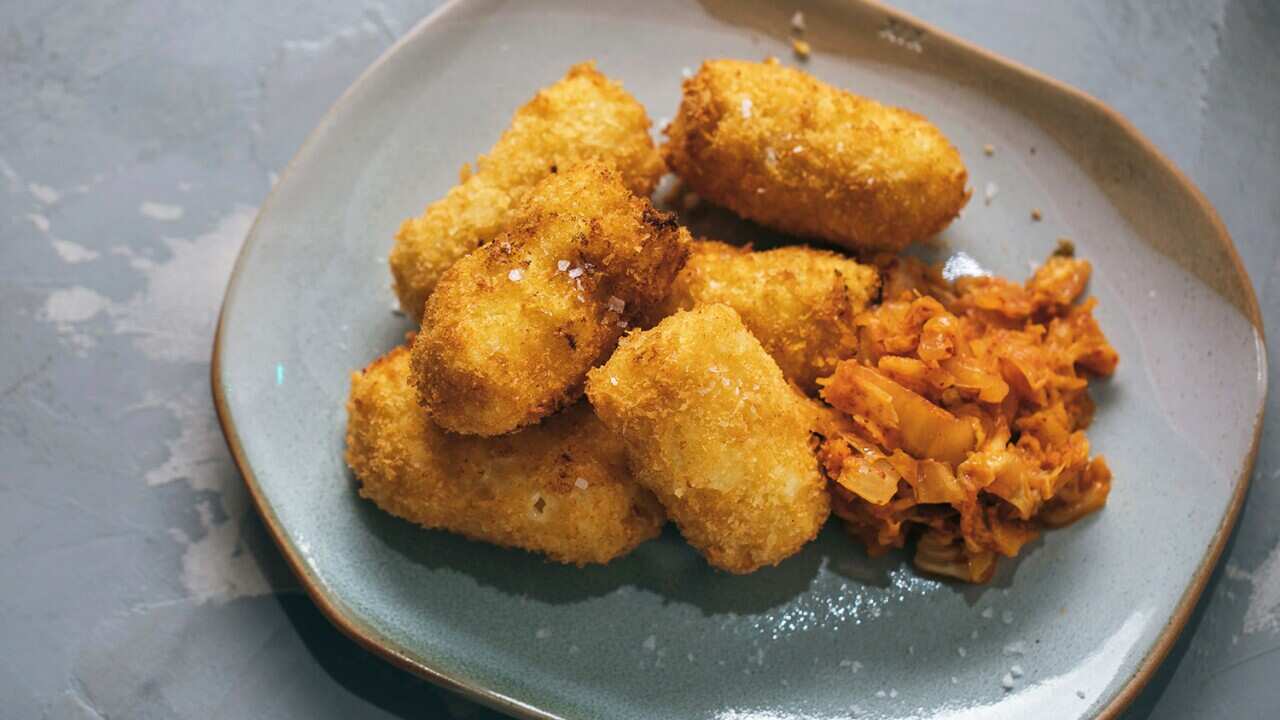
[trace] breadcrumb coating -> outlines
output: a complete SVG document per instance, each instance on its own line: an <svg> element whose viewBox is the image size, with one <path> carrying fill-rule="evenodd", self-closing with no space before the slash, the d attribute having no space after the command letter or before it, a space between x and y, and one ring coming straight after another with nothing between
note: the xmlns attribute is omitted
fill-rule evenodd
<svg viewBox="0 0 1280 720"><path fill-rule="evenodd" d="M651 124L642 106L618 84L599 72L592 61L574 65L561 80L543 89L515 113L510 126L487 154L476 159L474 173L464 166L459 183L444 198L427 207L422 215L403 222L389 258L395 289L404 312L416 322L420 320L425 301L444 272L461 257L494 237L504 228L513 210L538 181L547 175L589 158L611 159L619 169L629 190L648 197L665 169L648 131Z"/></svg>
<svg viewBox="0 0 1280 720"><path fill-rule="evenodd" d="M697 74L684 81L682 102L675 120L669 125L663 155L668 165L702 198L730 209L741 216L780 231L817 238L855 250L896 250L940 232L958 213L968 199L966 170L957 151L934 125L918 114L884 105L825 84L806 73L777 64L727 60L706 61Z"/></svg>
<svg viewBox="0 0 1280 720"><path fill-rule="evenodd" d="M790 556L815 537L829 513L829 498L811 446L811 429L816 421L814 406L787 383L777 365L728 305L714 304L674 314L650 330L629 333L606 364L590 372L587 394L603 423L623 438L636 480L654 492L687 539L714 567L745 574Z"/></svg>
<svg viewBox="0 0 1280 720"><path fill-rule="evenodd" d="M856 346L856 330L853 320L879 293L879 275L875 268L835 253L797 245L759 252L706 240L694 242L689 259L676 279L662 309L663 316L702 305L721 303L731 306L780 367L785 377L813 395L818 391L817 379L831 375L839 361L852 355Z"/></svg>
<svg viewBox="0 0 1280 720"><path fill-rule="evenodd" d="M437 424L453 432L491 436L506 433L535 422L580 398L587 371L607 357L626 327L663 298L688 254L688 233L670 215L656 211L647 200L633 195L611 164L594 161L566 168L542 181L515 212L508 230L450 267L426 304L423 322L413 350L414 377L421 401Z"/></svg>
<svg viewBox="0 0 1280 720"><path fill-rule="evenodd" d="M349 401L346 460L360 482L360 494L391 514L424 526L452 531L474 539L541 553L556 561L579 565L608 562L658 534L665 519L658 501L631 478L621 441L596 419L588 405L581 402L532 429L502 438L478 438L447 434L431 423L417 402L410 382L409 348L399 347L353 376Z"/></svg>

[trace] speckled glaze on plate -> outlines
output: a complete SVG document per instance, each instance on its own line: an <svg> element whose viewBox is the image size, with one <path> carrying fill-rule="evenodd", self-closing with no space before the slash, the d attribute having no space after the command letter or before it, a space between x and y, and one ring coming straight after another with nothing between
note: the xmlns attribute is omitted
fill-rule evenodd
<svg viewBox="0 0 1280 720"><path fill-rule="evenodd" d="M1217 559L1244 497L1267 385L1257 301L1223 226L1196 189L1126 122L1094 100L877 5L846 2L804 3L814 75L840 86L924 113L958 145L970 170L975 199L928 252L941 259L962 251L993 272L1021 278L1065 236L1093 263L1097 316L1123 358L1116 377L1093 390L1099 408L1090 439L1116 473L1107 510L1036 542L984 587L957 586L917 575L902 554L871 560L834 527L782 566L741 578L712 571L671 532L609 567L580 570L407 525L358 500L342 456L348 374L398 342L408 328L393 308L385 258L398 223L454 184L459 166L490 146L520 102L588 56L640 98L658 123L676 110L681 72L708 57L789 57L790 16L798 5L759 2L527 3L475 0L447 5L400 41L347 92L312 135L264 205L231 279L214 348L213 391L226 436L267 525L307 590L330 619L363 645L414 672L518 716L557 718L1109 717L1119 712L1167 653Z"/></svg>

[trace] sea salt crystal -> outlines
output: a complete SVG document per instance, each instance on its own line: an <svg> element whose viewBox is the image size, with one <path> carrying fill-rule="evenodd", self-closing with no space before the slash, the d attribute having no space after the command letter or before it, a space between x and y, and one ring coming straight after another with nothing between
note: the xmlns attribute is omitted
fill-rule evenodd
<svg viewBox="0 0 1280 720"><path fill-rule="evenodd" d="M878 690L874 695L878 698L884 698L888 695L887 694L886 692L882 690Z"/></svg>
<svg viewBox="0 0 1280 720"><path fill-rule="evenodd" d="M889 697L892 698L896 698L899 694L897 690L891 688L889 692Z"/></svg>
<svg viewBox="0 0 1280 720"><path fill-rule="evenodd" d="M568 271L568 277L572 279L576 279L582 275L584 271L581 267L574 267Z"/></svg>
<svg viewBox="0 0 1280 720"><path fill-rule="evenodd" d="M616 377L612 376L611 375L610 380L611 385L617 386L618 384L618 380Z"/></svg>
<svg viewBox="0 0 1280 720"><path fill-rule="evenodd" d="M568 270L571 264L570 261L561 259L557 263L557 270L560 272L564 272Z"/></svg>
<svg viewBox="0 0 1280 720"><path fill-rule="evenodd" d="M1002 648L1005 655L1024 655L1026 651L1026 644L1022 641L1015 641L1015 642L1007 644Z"/></svg>
<svg viewBox="0 0 1280 720"><path fill-rule="evenodd" d="M681 73L684 78L691 78L694 74L692 68L686 66L682 68Z"/></svg>
<svg viewBox="0 0 1280 720"><path fill-rule="evenodd" d="M998 186L993 182L988 182L985 187L984 198L984 203L990 205L993 199L995 198L999 191Z"/></svg>
<svg viewBox="0 0 1280 720"><path fill-rule="evenodd" d="M514 282L518 282L522 280L524 275L523 270L516 268L511 270L508 274L508 279Z"/></svg>
<svg viewBox="0 0 1280 720"><path fill-rule="evenodd" d="M607 302L608 309L613 312L618 313L622 313L626 305L625 301L615 296L610 296Z"/></svg>
<svg viewBox="0 0 1280 720"><path fill-rule="evenodd" d="M752 107L752 102L750 98L743 97L741 101L741 114L744 119L748 119L751 117Z"/></svg>
<svg viewBox="0 0 1280 720"><path fill-rule="evenodd" d="M575 487L581 490L586 490L589 486L588 481L583 478L577 478L575 481Z"/></svg>
<svg viewBox="0 0 1280 720"><path fill-rule="evenodd" d="M775 150L771 147L766 147L765 152L766 162L771 164L776 162L777 156Z"/></svg>
<svg viewBox="0 0 1280 720"><path fill-rule="evenodd" d="M796 145L793 149L793 153L798 154L802 153L804 148L800 145Z"/></svg>

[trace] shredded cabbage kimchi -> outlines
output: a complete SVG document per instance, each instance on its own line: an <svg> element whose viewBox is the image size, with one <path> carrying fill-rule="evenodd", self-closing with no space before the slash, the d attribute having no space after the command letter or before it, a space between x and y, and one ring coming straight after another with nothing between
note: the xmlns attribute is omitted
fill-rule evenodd
<svg viewBox="0 0 1280 720"><path fill-rule="evenodd" d="M1094 408L1087 391L1088 378L1112 375L1119 359L1092 315L1095 299L1081 299L1092 268L1066 245L1021 285L996 277L965 277L948 284L936 270L910 258L881 257L885 300L856 317L856 353L820 382L824 399L837 410L821 440L820 461L833 489L834 511L873 556L901 546L918 531L914 562L921 570L979 584L992 578L997 555L1013 557L1045 527L1064 526L1105 505L1112 475L1103 457L1091 457L1086 431Z"/></svg>

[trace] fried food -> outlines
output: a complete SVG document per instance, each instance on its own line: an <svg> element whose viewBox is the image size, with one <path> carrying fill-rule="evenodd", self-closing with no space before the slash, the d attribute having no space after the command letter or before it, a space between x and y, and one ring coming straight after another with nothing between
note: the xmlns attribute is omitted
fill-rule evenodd
<svg viewBox="0 0 1280 720"><path fill-rule="evenodd" d="M725 303L735 310L746 326L778 364L786 378L810 393L817 393L817 379L831 375L839 361L851 356L856 337L853 319L878 295L879 279L876 269L835 253L799 246L755 252L714 241L699 241L694 244L688 261L677 277L662 308L662 316L712 303Z"/></svg>
<svg viewBox="0 0 1280 720"><path fill-rule="evenodd" d="M360 494L389 513L427 527L449 530L477 540L543 553L555 561L580 565L608 562L658 534L666 519L655 497L632 480L621 441L596 419L589 406L582 402L524 432L500 438L481 438L452 435L435 427L414 400L408 347L399 347L353 376L349 400L346 460L360 482Z"/></svg>
<svg viewBox="0 0 1280 720"><path fill-rule="evenodd" d="M626 327L666 295L688 252L689 234L668 214L660 212L628 190L620 172L607 163L591 162L566 168L540 182L515 212L509 228L492 242L461 259L445 273L426 305L422 327L413 348L414 383L433 420L448 431L495 436L531 424L580 398L587 371L607 357Z"/></svg>
<svg viewBox="0 0 1280 720"><path fill-rule="evenodd" d="M890 107L822 83L804 72L775 64L716 59L704 63L698 73L684 82L680 111L667 129L663 154L667 163L696 194L760 224L788 233L818 238L855 250L897 250L941 231L956 216L967 200L966 170L957 151L927 119L906 110Z"/></svg>
<svg viewBox="0 0 1280 720"><path fill-rule="evenodd" d="M1119 359L1092 316L1093 298L1077 304L1091 272L1088 262L1059 254L1051 258L1023 286L995 277L962 278L952 285L914 259L885 260L885 286L898 293L858 317L857 357L840 363L834 376L823 381L823 397L845 415L842 426L829 416L819 454L832 485L833 510L873 556L902 545L914 529L922 530L914 561L922 570L971 582L987 582L994 572L997 554L1012 557L1043 528L1066 525L1105 505L1112 476L1103 457L1092 457L1085 431L1094 410L1087 392L1088 377L1112 375Z"/></svg>
<svg viewBox="0 0 1280 720"><path fill-rule="evenodd" d="M592 61L573 66L561 80L545 88L514 114L511 124L487 155L478 157L474 173L464 166L459 183L442 199L429 206L421 216L403 222L389 259L395 288L404 312L418 322L426 300L445 271L464 255L498 235L521 200L545 176L587 159L598 158L614 161L627 187L638 195L649 196L665 168L649 134L650 122L643 107L618 84L597 71Z"/></svg>
<svg viewBox="0 0 1280 720"><path fill-rule="evenodd" d="M728 305L712 304L668 317L651 330L629 333L606 364L590 372L587 393L601 420L625 441L631 466L641 484L654 492L687 539L714 567L745 574L790 556L816 536L829 513L829 498L811 446L810 429L816 420L814 407L787 383L777 365Z"/></svg>

